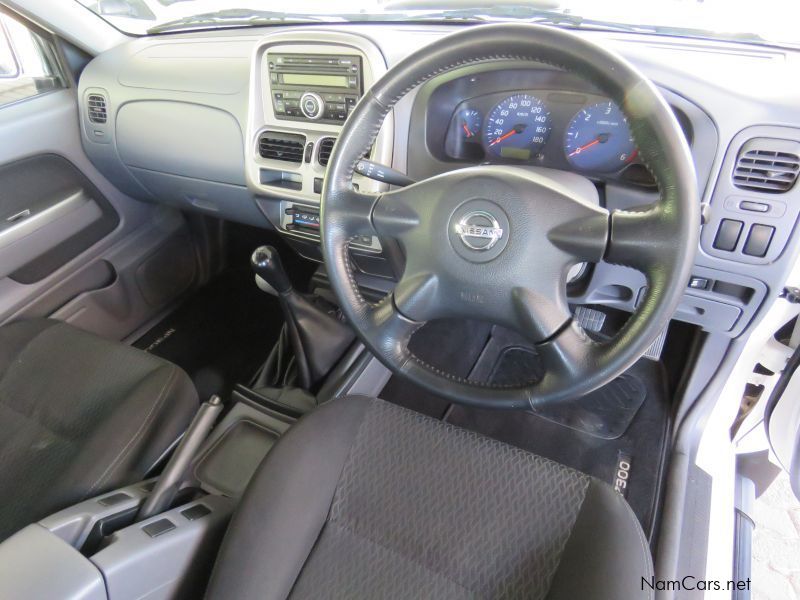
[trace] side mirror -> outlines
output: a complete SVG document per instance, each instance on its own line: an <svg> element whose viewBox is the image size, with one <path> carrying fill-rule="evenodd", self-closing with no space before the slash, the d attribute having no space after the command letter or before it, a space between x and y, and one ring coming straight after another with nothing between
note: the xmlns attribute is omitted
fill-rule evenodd
<svg viewBox="0 0 800 600"><path fill-rule="evenodd" d="M0 78L5 79L12 79L17 78L20 74L20 67L11 40L9 33L2 14L0 14Z"/></svg>

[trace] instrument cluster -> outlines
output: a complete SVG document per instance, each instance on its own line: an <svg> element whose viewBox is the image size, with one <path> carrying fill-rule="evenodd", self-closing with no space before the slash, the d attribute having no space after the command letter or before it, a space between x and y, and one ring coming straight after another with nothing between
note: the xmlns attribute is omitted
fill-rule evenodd
<svg viewBox="0 0 800 600"><path fill-rule="evenodd" d="M522 90L476 96L458 104L451 115L444 142L444 156L454 161L529 164L572 170L605 177L618 177L634 166L636 183L650 183L643 175L646 171L638 160L638 152L625 116L618 106L607 98L594 94L555 90Z"/></svg>

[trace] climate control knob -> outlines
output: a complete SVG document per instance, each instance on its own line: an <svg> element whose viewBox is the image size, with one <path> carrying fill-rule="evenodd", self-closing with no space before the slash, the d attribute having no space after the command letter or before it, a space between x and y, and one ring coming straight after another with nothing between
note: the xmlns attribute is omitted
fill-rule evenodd
<svg viewBox="0 0 800 600"><path fill-rule="evenodd" d="M311 92L306 92L301 96L300 103L300 109L304 116L310 119L319 119L324 113L325 103L318 94Z"/></svg>

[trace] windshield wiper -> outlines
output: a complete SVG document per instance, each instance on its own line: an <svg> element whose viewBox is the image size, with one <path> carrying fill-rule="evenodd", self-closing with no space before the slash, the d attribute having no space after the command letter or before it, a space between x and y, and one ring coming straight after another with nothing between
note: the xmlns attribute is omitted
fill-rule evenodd
<svg viewBox="0 0 800 600"><path fill-rule="evenodd" d="M249 9L232 8L213 12L203 13L163 23L152 27L147 30L147 34L152 34L183 30L199 29L217 26L225 26L234 27L266 24L280 22L331 22L348 20L340 16L335 16L293 13L278 11L256 11Z"/></svg>

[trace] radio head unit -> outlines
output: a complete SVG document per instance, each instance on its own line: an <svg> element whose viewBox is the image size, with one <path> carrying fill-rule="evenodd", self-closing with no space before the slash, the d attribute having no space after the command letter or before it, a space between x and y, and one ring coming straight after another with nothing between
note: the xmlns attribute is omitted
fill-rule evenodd
<svg viewBox="0 0 800 600"><path fill-rule="evenodd" d="M278 119L301 121L312 121L341 124L345 120L363 93L362 61L360 56L351 55L290 54L282 53L267 55L270 94L275 115Z"/></svg>

